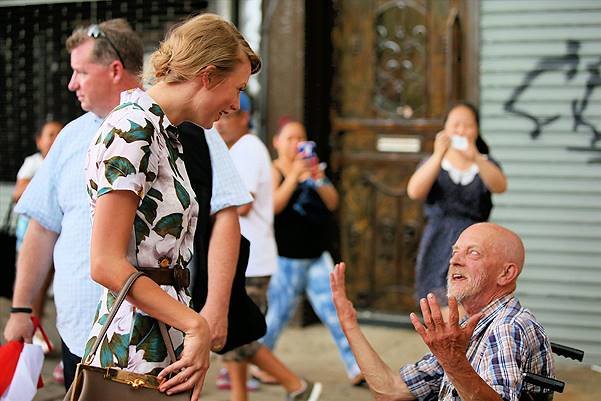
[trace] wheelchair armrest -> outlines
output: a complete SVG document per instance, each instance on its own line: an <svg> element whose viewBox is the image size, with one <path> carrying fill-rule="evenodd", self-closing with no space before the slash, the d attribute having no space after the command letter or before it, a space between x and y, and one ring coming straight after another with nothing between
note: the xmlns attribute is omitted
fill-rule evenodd
<svg viewBox="0 0 601 401"><path fill-rule="evenodd" d="M540 387L544 389L548 389L557 392L562 393L565 387L565 383L561 381L548 377L528 372L524 372L522 375L523 381Z"/></svg>
<svg viewBox="0 0 601 401"><path fill-rule="evenodd" d="M552 401L553 399L553 394L552 392L548 393L538 393L522 392L520 396L519 401Z"/></svg>
<svg viewBox="0 0 601 401"><path fill-rule="evenodd" d="M583 359L584 351L574 348L560 344L551 342L551 346L553 353L557 354L557 355L576 360L581 362Z"/></svg>

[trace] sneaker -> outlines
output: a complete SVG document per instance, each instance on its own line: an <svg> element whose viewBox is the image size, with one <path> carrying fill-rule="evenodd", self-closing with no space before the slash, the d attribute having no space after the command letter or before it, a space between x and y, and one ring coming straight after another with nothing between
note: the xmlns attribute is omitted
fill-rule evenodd
<svg viewBox="0 0 601 401"><path fill-rule="evenodd" d="M64 372L63 363L62 361L56 365L53 371L52 375L53 381L59 384L64 384Z"/></svg>
<svg viewBox="0 0 601 401"><path fill-rule="evenodd" d="M286 401L317 401L320 397L322 390L322 384L318 382L313 383L313 382L303 380L303 389L297 392L287 394Z"/></svg>
<svg viewBox="0 0 601 401"><path fill-rule="evenodd" d="M360 373L355 376L355 377L351 379L351 385L357 387L368 387L367 383L362 373Z"/></svg>
<svg viewBox="0 0 601 401"><path fill-rule="evenodd" d="M246 385L247 387L247 391L253 392L259 390L261 386L261 383L257 380L253 378L249 378L247 381Z"/></svg>
<svg viewBox="0 0 601 401"><path fill-rule="evenodd" d="M226 368L221 368L217 377L216 381L216 385L219 390L231 390L231 384L230 380L229 375ZM247 391L251 392L258 391L260 387L260 383L252 378L248 380L246 385Z"/></svg>

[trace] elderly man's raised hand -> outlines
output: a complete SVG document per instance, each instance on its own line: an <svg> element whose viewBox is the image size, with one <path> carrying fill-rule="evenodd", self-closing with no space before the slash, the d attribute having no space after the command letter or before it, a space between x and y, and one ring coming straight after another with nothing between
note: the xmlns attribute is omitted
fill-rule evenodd
<svg viewBox="0 0 601 401"><path fill-rule="evenodd" d="M470 339L478 322L482 318L483 314L479 313L470 317L464 327L460 327L459 322L459 318L458 303L454 297L449 297L449 322L444 322L440 308L434 295L428 294L427 299L423 298L419 301L424 321L422 325L415 313L410 313L410 318L416 331L419 333L425 343L441 365L445 370L458 364L458 362L466 361L466 353Z"/></svg>
<svg viewBox="0 0 601 401"><path fill-rule="evenodd" d="M356 312L351 301L347 298L345 283L345 272L346 268L345 264L342 262L335 265L334 270L330 274L330 283L332 291L333 300L343 331L347 332L348 331L358 327Z"/></svg>

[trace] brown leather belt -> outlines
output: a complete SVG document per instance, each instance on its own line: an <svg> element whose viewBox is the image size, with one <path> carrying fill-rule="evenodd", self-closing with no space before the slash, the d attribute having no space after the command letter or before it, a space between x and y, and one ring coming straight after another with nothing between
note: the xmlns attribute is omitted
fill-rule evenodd
<svg viewBox="0 0 601 401"><path fill-rule="evenodd" d="M137 270L142 272L159 285L167 285L174 286L177 290L189 288L190 283L190 273L188 269L183 267L165 268L151 268L137 267Z"/></svg>

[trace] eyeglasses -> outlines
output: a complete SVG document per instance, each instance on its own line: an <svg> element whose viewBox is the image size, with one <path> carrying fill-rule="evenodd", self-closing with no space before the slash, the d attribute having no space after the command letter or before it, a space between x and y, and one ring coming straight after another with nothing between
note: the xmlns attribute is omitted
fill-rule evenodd
<svg viewBox="0 0 601 401"><path fill-rule="evenodd" d="M95 24L91 24L87 31L87 36L96 39L102 38L106 40L113 49L118 57L124 68L125 68L125 64L117 48L110 39L102 30L99 25Z"/></svg>

